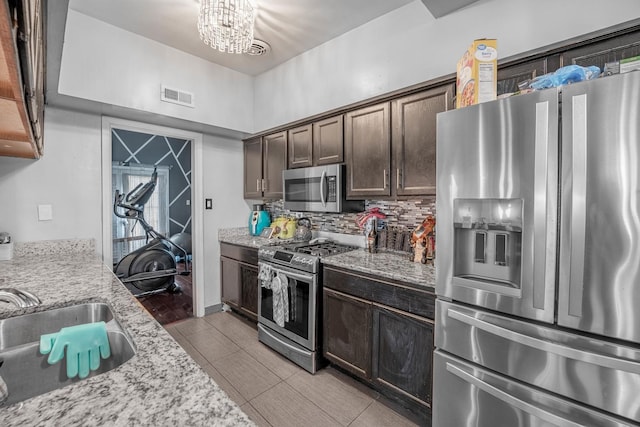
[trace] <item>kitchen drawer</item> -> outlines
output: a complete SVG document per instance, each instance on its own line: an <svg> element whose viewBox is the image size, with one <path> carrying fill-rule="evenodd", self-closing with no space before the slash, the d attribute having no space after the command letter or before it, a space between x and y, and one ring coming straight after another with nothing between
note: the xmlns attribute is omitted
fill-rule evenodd
<svg viewBox="0 0 640 427"><path fill-rule="evenodd" d="M381 280L356 273L325 266L323 270L323 286L335 290L376 303L381 304L416 315L430 319L434 319L435 311L435 294L414 288L400 282Z"/></svg>
<svg viewBox="0 0 640 427"><path fill-rule="evenodd" d="M222 242L220 244L220 255L229 258L250 264L258 265L258 249Z"/></svg>

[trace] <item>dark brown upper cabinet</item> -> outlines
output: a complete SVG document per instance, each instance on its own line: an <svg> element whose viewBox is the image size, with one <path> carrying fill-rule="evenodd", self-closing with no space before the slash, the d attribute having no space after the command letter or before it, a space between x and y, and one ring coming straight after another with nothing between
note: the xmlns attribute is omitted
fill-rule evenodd
<svg viewBox="0 0 640 427"><path fill-rule="evenodd" d="M344 161L343 153L344 149L343 115L338 115L313 123L313 166L340 163Z"/></svg>
<svg viewBox="0 0 640 427"><path fill-rule="evenodd" d="M390 103L386 102L345 113L345 155L347 166L347 199L357 199L390 196L391 143L390 120Z"/></svg>
<svg viewBox="0 0 640 427"><path fill-rule="evenodd" d="M344 144L343 121L343 116L339 115L288 130L288 137L289 155L288 166L290 169L294 168L315 166L339 163L343 162L343 148Z"/></svg>
<svg viewBox="0 0 640 427"><path fill-rule="evenodd" d="M287 132L283 131L263 137L263 185L262 189L264 198L282 198L283 190L282 171L287 169Z"/></svg>
<svg viewBox="0 0 640 427"><path fill-rule="evenodd" d="M282 171L287 168L287 132L283 131L262 137L255 137L244 141L244 199L275 199L282 198L283 191L282 184Z"/></svg>
<svg viewBox="0 0 640 427"><path fill-rule="evenodd" d="M552 55L552 56L534 59L529 60L525 62L499 67L497 75L497 95L501 95L518 91L520 83L526 82L545 74L556 70L560 65L560 55Z"/></svg>
<svg viewBox="0 0 640 427"><path fill-rule="evenodd" d="M394 100L392 106L392 124L393 172L391 179L393 190L392 194L397 196L430 195L435 195L436 183L436 117L438 113L451 109L453 104L453 85L446 85Z"/></svg>
<svg viewBox="0 0 640 427"><path fill-rule="evenodd" d="M288 168L292 168L309 167L313 165L313 138L312 127L311 123L306 125L297 127L289 130L288 133L288 147L289 151L288 162Z"/></svg>
<svg viewBox="0 0 640 427"><path fill-rule="evenodd" d="M393 100L392 103L384 103L347 113L345 117L345 148L348 167L347 186L347 197L352 198L422 196L435 194L436 128L436 115L453 107L453 85L449 84Z"/></svg>
<svg viewBox="0 0 640 427"><path fill-rule="evenodd" d="M262 166L263 162L262 145L262 137L255 137L244 141L244 199L261 199L263 194L262 189Z"/></svg>

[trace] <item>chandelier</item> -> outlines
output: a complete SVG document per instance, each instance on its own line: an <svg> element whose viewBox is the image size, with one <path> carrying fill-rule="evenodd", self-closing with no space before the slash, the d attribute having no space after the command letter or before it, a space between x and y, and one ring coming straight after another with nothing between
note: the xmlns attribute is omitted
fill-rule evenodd
<svg viewBox="0 0 640 427"><path fill-rule="evenodd" d="M251 0L201 0L198 22L198 29L200 36L204 43L219 51L238 54L245 53L250 49L253 41L254 22L256 8Z"/></svg>

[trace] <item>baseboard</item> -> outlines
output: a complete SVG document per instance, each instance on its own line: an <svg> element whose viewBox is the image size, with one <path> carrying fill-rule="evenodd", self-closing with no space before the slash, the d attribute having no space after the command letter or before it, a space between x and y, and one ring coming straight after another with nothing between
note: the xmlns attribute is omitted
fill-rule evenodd
<svg viewBox="0 0 640 427"><path fill-rule="evenodd" d="M205 316L211 314L216 313L222 311L223 307L223 305L222 303L211 306L205 307Z"/></svg>

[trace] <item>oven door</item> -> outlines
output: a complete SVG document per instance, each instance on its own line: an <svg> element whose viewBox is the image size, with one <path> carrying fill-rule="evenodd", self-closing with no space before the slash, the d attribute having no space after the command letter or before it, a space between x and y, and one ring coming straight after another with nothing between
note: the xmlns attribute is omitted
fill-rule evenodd
<svg viewBox="0 0 640 427"><path fill-rule="evenodd" d="M316 350L317 291L317 275L300 271L270 263L259 262L272 268L273 277L278 273L284 274L288 279L287 297L289 308L289 314L285 318L284 327L279 326L274 319L273 303L274 299L272 290L261 285L258 312L258 322L312 351Z"/></svg>

